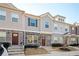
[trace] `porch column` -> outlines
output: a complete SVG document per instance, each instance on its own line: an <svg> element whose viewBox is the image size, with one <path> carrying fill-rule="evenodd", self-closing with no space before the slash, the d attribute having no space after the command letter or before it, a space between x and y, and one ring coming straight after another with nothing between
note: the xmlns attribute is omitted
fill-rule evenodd
<svg viewBox="0 0 79 59"><path fill-rule="evenodd" d="M71 43L71 36L69 36L68 39L68 45L72 44Z"/></svg>
<svg viewBox="0 0 79 59"><path fill-rule="evenodd" d="M23 32L24 41L24 45L26 45L26 32Z"/></svg>
<svg viewBox="0 0 79 59"><path fill-rule="evenodd" d="M76 40L77 40L77 44L79 44L79 37L77 37Z"/></svg>

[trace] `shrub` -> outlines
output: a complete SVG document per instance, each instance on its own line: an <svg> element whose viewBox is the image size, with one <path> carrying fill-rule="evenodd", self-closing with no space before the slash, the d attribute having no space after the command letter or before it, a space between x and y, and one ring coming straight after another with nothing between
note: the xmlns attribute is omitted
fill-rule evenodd
<svg viewBox="0 0 79 59"><path fill-rule="evenodd" d="M8 42L0 42L0 44L4 44L3 45L7 50L10 45L10 43Z"/></svg>
<svg viewBox="0 0 79 59"><path fill-rule="evenodd" d="M58 43L54 43L53 42L52 47L62 47L64 45L62 44Z"/></svg>
<svg viewBox="0 0 79 59"><path fill-rule="evenodd" d="M79 44L70 44L70 46L78 46Z"/></svg>
<svg viewBox="0 0 79 59"><path fill-rule="evenodd" d="M0 57L4 51L4 50L0 45Z"/></svg>
<svg viewBox="0 0 79 59"><path fill-rule="evenodd" d="M29 44L27 45L26 46L25 44L24 49L29 48L38 48L39 46L40 45Z"/></svg>
<svg viewBox="0 0 79 59"><path fill-rule="evenodd" d="M59 50L66 51L71 51L69 48L63 47L58 49L61 49Z"/></svg>

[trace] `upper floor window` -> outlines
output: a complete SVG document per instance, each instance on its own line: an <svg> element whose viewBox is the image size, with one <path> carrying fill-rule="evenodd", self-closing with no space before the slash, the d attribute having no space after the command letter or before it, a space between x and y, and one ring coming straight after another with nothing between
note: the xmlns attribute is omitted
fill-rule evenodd
<svg viewBox="0 0 79 59"><path fill-rule="evenodd" d="M54 27L55 30L57 30L57 27Z"/></svg>
<svg viewBox="0 0 79 59"><path fill-rule="evenodd" d="M19 16L18 14L14 13L13 12L11 16L12 18L12 22L18 22Z"/></svg>
<svg viewBox="0 0 79 59"><path fill-rule="evenodd" d="M68 31L67 27L65 30L66 31Z"/></svg>
<svg viewBox="0 0 79 59"><path fill-rule="evenodd" d="M45 22L45 28L49 28L49 23L47 22Z"/></svg>
<svg viewBox="0 0 79 59"><path fill-rule="evenodd" d="M28 26L32 26L37 27L37 19L29 18L28 19Z"/></svg>
<svg viewBox="0 0 79 59"><path fill-rule="evenodd" d="M4 21L6 18L6 11L5 10L0 8L0 21Z"/></svg>

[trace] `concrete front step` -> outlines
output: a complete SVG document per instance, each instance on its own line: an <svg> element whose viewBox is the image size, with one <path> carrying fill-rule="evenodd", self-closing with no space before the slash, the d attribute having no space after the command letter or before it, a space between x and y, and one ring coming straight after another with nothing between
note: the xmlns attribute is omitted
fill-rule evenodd
<svg viewBox="0 0 79 59"><path fill-rule="evenodd" d="M14 52L8 52L9 54L18 53L24 53L24 51L18 51L20 52L16 51L12 51Z"/></svg>
<svg viewBox="0 0 79 59"><path fill-rule="evenodd" d="M14 56L12 55L19 56L17 55L21 56L24 56L24 53L14 53L12 54L12 53L8 55L10 56Z"/></svg>
<svg viewBox="0 0 79 59"><path fill-rule="evenodd" d="M8 49L8 52L15 51L24 51L24 49Z"/></svg>
<svg viewBox="0 0 79 59"><path fill-rule="evenodd" d="M8 54L11 56L15 55L14 56L20 55L18 56L23 56L24 54L24 50L23 46L12 46L8 48Z"/></svg>
<svg viewBox="0 0 79 59"><path fill-rule="evenodd" d="M17 55L15 56L20 55L24 55L24 51L9 51L8 54L11 55Z"/></svg>
<svg viewBox="0 0 79 59"><path fill-rule="evenodd" d="M25 47L21 46L11 46L7 49L23 49Z"/></svg>
<svg viewBox="0 0 79 59"><path fill-rule="evenodd" d="M26 56L23 54L9 54L9 56Z"/></svg>

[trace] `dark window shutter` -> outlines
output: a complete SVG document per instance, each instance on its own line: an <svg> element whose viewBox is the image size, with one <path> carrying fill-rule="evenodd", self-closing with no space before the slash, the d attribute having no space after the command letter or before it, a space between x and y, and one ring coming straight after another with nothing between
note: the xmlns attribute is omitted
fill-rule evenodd
<svg viewBox="0 0 79 59"><path fill-rule="evenodd" d="M30 18L28 18L28 26L30 26Z"/></svg>
<svg viewBox="0 0 79 59"><path fill-rule="evenodd" d="M38 21L36 19L36 28L38 25Z"/></svg>

